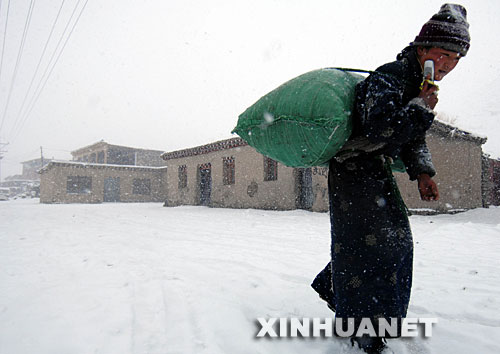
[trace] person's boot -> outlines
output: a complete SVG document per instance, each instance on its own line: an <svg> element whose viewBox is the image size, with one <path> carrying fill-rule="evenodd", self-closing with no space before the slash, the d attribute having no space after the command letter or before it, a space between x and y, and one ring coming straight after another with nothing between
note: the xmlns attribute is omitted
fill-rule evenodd
<svg viewBox="0 0 500 354"><path fill-rule="evenodd" d="M363 335L362 337L351 337L351 343L354 347L354 343L357 343L358 347L368 354L381 354L387 347L385 338L377 337L371 337L367 335Z"/></svg>

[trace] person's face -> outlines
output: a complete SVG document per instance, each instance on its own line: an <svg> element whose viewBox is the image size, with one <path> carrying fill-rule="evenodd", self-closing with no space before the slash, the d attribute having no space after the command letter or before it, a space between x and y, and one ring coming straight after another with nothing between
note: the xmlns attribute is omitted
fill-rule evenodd
<svg viewBox="0 0 500 354"><path fill-rule="evenodd" d="M425 60L432 60L434 64L435 75L434 80L439 81L450 72L453 70L458 63L461 57L459 53L435 47L431 48L418 47L417 50L420 62L423 68Z"/></svg>

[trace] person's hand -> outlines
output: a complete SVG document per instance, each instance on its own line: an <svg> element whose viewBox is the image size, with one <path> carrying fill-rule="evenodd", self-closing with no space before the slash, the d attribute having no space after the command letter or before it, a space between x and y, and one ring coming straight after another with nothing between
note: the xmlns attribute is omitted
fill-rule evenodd
<svg viewBox="0 0 500 354"><path fill-rule="evenodd" d="M428 107L433 110L438 102L438 96L437 98L438 91L438 87L429 83L427 80L425 80L421 91L418 97L422 98ZM429 76L426 78L428 79L431 77Z"/></svg>
<svg viewBox="0 0 500 354"><path fill-rule="evenodd" d="M439 192L436 184L431 178L428 174L421 174L417 177L418 183L418 187L420 194L422 200L427 201L435 201L439 200Z"/></svg>

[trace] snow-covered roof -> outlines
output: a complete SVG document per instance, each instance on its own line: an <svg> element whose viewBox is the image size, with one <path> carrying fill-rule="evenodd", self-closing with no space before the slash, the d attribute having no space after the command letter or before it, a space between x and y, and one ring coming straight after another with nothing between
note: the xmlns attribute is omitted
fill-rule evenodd
<svg viewBox="0 0 500 354"><path fill-rule="evenodd" d="M58 160L54 160L37 171L38 173L42 173L47 171L56 166L68 167L85 168L101 169L108 168L118 170L128 169L148 171L155 170L165 170L168 168L165 166L159 167L143 166L127 165L107 164L103 164L82 162L74 161Z"/></svg>
<svg viewBox="0 0 500 354"><path fill-rule="evenodd" d="M92 144L72 151L71 152L72 155L77 155L84 152L90 152L96 150L102 149L105 146L116 148L124 150L143 151L158 152L159 155L162 151L160 150L155 150L140 148L118 145L110 144L106 142L103 140L100 141Z"/></svg>
<svg viewBox="0 0 500 354"><path fill-rule="evenodd" d="M200 155L222 150L235 148L237 147L246 146L249 144L241 138L231 138L204 145L186 149L170 152L166 152L161 155L161 159L167 160L192 156Z"/></svg>
<svg viewBox="0 0 500 354"><path fill-rule="evenodd" d="M461 129L448 123L443 122L439 120L435 119L431 127L431 130L446 137L453 139L461 139L478 143L482 145L487 141L487 137L481 136Z"/></svg>
<svg viewBox="0 0 500 354"><path fill-rule="evenodd" d="M41 158L37 158L35 159L28 160L26 161L22 161L21 164L28 164L39 163L43 160ZM43 159L44 163L47 163L53 160L50 158L45 158Z"/></svg>

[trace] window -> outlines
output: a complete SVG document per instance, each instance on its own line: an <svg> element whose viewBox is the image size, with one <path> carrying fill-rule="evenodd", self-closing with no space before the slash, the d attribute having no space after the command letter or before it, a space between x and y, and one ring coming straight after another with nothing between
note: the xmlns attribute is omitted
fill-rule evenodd
<svg viewBox="0 0 500 354"><path fill-rule="evenodd" d="M67 176L67 193L70 194L87 194L91 193L92 189L92 178L88 176Z"/></svg>
<svg viewBox="0 0 500 354"><path fill-rule="evenodd" d="M223 184L226 185L230 185L235 184L235 161L234 157L224 157L223 160Z"/></svg>
<svg viewBox="0 0 500 354"><path fill-rule="evenodd" d="M89 162L94 163L96 163L97 157L96 153L92 153L89 157Z"/></svg>
<svg viewBox="0 0 500 354"><path fill-rule="evenodd" d="M97 163L103 164L104 162L104 151L100 151L99 153L98 151L97 158Z"/></svg>
<svg viewBox="0 0 500 354"><path fill-rule="evenodd" d="M264 157L264 181L273 181L278 179L278 162L270 158L266 157Z"/></svg>
<svg viewBox="0 0 500 354"><path fill-rule="evenodd" d="M107 157L107 164L129 165L135 165L135 153L133 150L127 149L121 149L111 148L108 150Z"/></svg>
<svg viewBox="0 0 500 354"><path fill-rule="evenodd" d="M134 179L133 182L133 189L132 193L136 195L150 195L151 193L151 180L149 179Z"/></svg>
<svg viewBox="0 0 500 354"><path fill-rule="evenodd" d="M178 167L178 175L179 179L178 186L179 189L186 188L187 186L187 167L186 165L182 165Z"/></svg>

